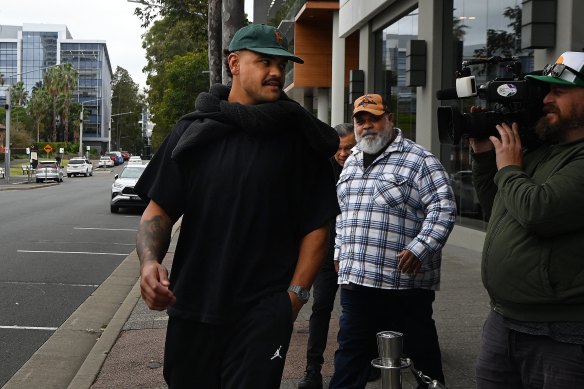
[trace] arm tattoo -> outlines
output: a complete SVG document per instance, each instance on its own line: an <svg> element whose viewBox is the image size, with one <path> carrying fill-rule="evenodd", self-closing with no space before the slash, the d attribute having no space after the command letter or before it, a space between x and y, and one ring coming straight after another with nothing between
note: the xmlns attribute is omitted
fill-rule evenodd
<svg viewBox="0 0 584 389"><path fill-rule="evenodd" d="M168 249L170 242L172 225L163 219L161 216L157 215L140 223L136 241L137 254L142 265L145 261L154 260L161 263Z"/></svg>

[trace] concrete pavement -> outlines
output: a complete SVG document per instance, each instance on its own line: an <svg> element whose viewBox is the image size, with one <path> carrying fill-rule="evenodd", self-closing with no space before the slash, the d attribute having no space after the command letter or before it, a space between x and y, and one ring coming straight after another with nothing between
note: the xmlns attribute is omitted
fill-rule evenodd
<svg viewBox="0 0 584 389"><path fill-rule="evenodd" d="M131 388L156 389L166 388L162 375L163 352L167 318L164 312L149 311L141 299L138 284L138 259L133 251L113 274L55 333L2 389L64 388L81 389ZM442 290L438 292L434 307L437 326L441 344L444 368L448 387L452 389L466 389L475 388L474 365L479 346L480 332L489 309L488 297L480 281L480 253L447 244L444 251L442 274ZM303 375L311 300L301 311L295 324L280 389L294 389ZM326 388L333 371L332 361L336 345L340 308L338 297L332 317L323 371ZM175 231L169 252L163 263L171 267L178 231ZM412 375L404 370L403 375L405 389L415 387ZM368 389L380 388L380 380L367 385Z"/></svg>

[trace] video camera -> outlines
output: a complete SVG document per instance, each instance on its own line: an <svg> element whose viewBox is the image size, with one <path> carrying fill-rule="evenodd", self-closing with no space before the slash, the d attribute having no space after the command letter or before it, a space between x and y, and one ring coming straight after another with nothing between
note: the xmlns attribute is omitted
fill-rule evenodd
<svg viewBox="0 0 584 389"><path fill-rule="evenodd" d="M457 73L456 88L445 89L437 91L436 96L439 100L461 99L476 96L482 99L486 100L487 110L482 112L460 113L455 107L443 106L438 108L438 126L440 142L444 144L458 144L462 137L483 139L493 135L498 136L496 125L506 121L509 125L513 122L518 123L521 133L532 132L537 121L542 115L543 100L549 89L546 84L529 79L525 79L521 71L521 64L517 57L505 58L495 56L487 58L480 58L463 62L463 70ZM510 78L496 78L477 87L475 76L471 76L470 66L481 64L499 64L506 63L506 69L514 75Z"/></svg>

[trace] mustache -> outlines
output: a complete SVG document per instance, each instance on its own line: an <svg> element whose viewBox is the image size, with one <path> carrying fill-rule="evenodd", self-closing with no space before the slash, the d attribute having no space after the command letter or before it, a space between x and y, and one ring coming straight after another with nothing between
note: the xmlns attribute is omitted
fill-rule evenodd
<svg viewBox="0 0 584 389"><path fill-rule="evenodd" d="M368 136L375 136L378 134L375 131L371 130L364 130L361 135L361 138L364 138Z"/></svg>
<svg viewBox="0 0 584 389"><path fill-rule="evenodd" d="M545 114L550 113L559 113L559 112L555 106L549 105L544 105L542 109L542 110Z"/></svg>
<svg viewBox="0 0 584 389"><path fill-rule="evenodd" d="M282 89L283 87L281 80L277 78L271 78L264 80L262 84L263 85L265 86L274 83L276 83L279 88Z"/></svg>

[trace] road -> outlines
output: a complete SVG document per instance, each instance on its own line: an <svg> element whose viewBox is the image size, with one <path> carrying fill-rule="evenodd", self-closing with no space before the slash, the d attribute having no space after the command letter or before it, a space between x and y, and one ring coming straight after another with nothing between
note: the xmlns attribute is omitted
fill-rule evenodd
<svg viewBox="0 0 584 389"><path fill-rule="evenodd" d="M112 272L135 247L135 237L141 212L133 211L117 214L110 214L108 199L115 172L120 172L121 166L107 171L96 171L93 177L66 177L61 184L38 189L0 192L0 387L4 385L10 378L54 332Z"/></svg>

